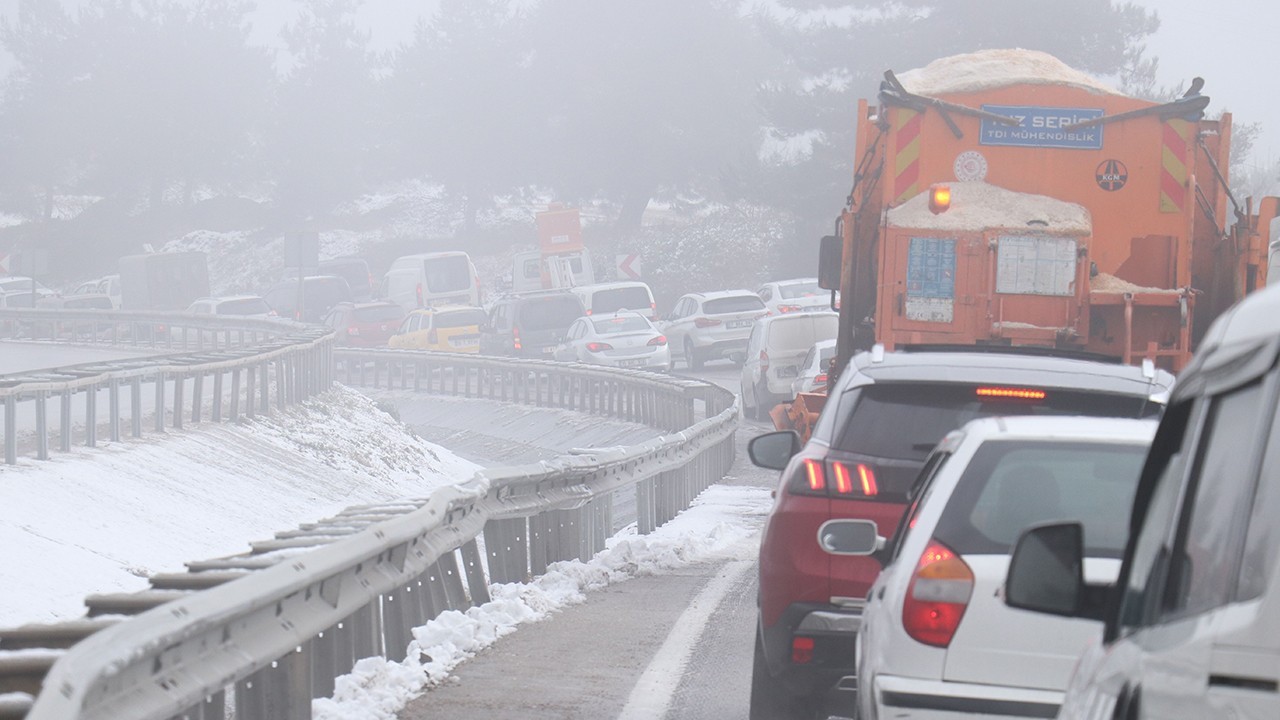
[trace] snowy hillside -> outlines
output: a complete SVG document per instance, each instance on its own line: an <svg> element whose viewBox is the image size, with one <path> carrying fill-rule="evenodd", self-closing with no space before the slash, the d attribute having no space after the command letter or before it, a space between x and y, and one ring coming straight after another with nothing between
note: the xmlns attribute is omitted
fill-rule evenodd
<svg viewBox="0 0 1280 720"><path fill-rule="evenodd" d="M436 487L470 479L478 467L418 438L360 394L340 387L300 408L244 425L206 426L158 440L131 442L0 470L0 606L0 627L73 618L83 614L82 599L87 593L140 590L151 572L181 571L185 562L247 551L246 543L335 513L351 505L427 495Z"/></svg>

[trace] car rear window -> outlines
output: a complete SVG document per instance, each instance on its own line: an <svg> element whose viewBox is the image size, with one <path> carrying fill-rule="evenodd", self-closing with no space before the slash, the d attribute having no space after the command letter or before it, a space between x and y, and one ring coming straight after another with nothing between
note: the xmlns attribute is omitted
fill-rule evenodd
<svg viewBox="0 0 1280 720"><path fill-rule="evenodd" d="M435 293L461 292L470 288L472 283L472 279L467 258L461 255L455 255L424 260L424 271L428 292Z"/></svg>
<svg viewBox="0 0 1280 720"><path fill-rule="evenodd" d="M438 328L450 328L472 326L480 326L486 324L487 318L483 310L477 308L461 310L440 312L435 315L433 327Z"/></svg>
<svg viewBox="0 0 1280 720"><path fill-rule="evenodd" d="M779 286L779 293L782 299L794 299L806 297L816 297L821 291L816 281L809 283L800 283L788 284Z"/></svg>
<svg viewBox="0 0 1280 720"><path fill-rule="evenodd" d="M599 290L592 293L591 300L593 314L613 313L619 310L639 310L648 311L652 307L648 291L640 286L629 287Z"/></svg>
<svg viewBox="0 0 1280 720"><path fill-rule="evenodd" d="M876 457L922 462L933 447L949 432L976 418L1001 415L1080 415L1096 417L1149 417L1158 415L1161 406L1138 397L1049 389L1042 400L984 399L977 394L981 386L966 384L911 383L876 383L845 395L838 410L845 422L836 429L834 446L840 450Z"/></svg>
<svg viewBox="0 0 1280 720"><path fill-rule="evenodd" d="M703 305L703 313L708 314L724 314L757 311L766 309L763 302L758 296L752 294L707 300Z"/></svg>
<svg viewBox="0 0 1280 720"><path fill-rule="evenodd" d="M797 352L811 347L819 341L835 338L839 319L833 315L794 315L789 317L783 316L771 321L768 328L767 347L771 349L793 351Z"/></svg>
<svg viewBox="0 0 1280 720"><path fill-rule="evenodd" d="M524 299L519 306L519 314L517 323L522 329L534 331L543 330L565 329L584 313L581 304L575 296L567 295Z"/></svg>
<svg viewBox="0 0 1280 720"><path fill-rule="evenodd" d="M354 308L354 316L357 321L364 322L379 322L398 321L403 317L404 312L398 305L390 304Z"/></svg>
<svg viewBox="0 0 1280 720"><path fill-rule="evenodd" d="M258 298L241 299L225 301L218 304L216 311L218 315L243 315L266 314L271 311L265 300Z"/></svg>
<svg viewBox="0 0 1280 720"><path fill-rule="evenodd" d="M622 316L596 319L591 322L597 334L613 334L649 330L652 326L642 317L634 315L624 315Z"/></svg>
<svg viewBox="0 0 1280 720"><path fill-rule="evenodd" d="M1130 511L1137 482L1147 453L1148 445L1093 442L995 440L984 443L970 461L951 495L933 536L960 554L1007 554L1026 527L1053 521L1082 521L1088 557L1121 558L1127 538Z"/></svg>

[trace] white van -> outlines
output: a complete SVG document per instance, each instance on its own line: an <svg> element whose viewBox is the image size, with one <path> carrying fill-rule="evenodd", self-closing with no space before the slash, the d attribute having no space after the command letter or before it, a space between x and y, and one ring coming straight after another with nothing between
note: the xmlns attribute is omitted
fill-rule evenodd
<svg viewBox="0 0 1280 720"><path fill-rule="evenodd" d="M642 315L651 321L657 321L656 305L651 290L646 283L635 281L626 281L588 285L572 288L573 292L582 300L587 315L600 314L610 314L620 311L632 311Z"/></svg>
<svg viewBox="0 0 1280 720"><path fill-rule="evenodd" d="M1058 717L1064 720L1106 720L1227 718L1257 720L1280 718L1280 484L1280 289L1273 286L1251 294L1212 324L1190 364L1178 378L1145 463L1127 525L1129 535L1118 581L1101 585L1081 573L1081 558L1098 540L1079 523L1053 523L1029 528L1017 542L1003 591L1007 605L1029 610L1103 623L1103 641L1088 648L1078 663Z"/></svg>
<svg viewBox="0 0 1280 720"><path fill-rule="evenodd" d="M402 257L394 261L384 278L383 291L386 299L399 305L407 311L427 307L450 304L480 306L480 293L477 270L466 252L459 251L416 254Z"/></svg>

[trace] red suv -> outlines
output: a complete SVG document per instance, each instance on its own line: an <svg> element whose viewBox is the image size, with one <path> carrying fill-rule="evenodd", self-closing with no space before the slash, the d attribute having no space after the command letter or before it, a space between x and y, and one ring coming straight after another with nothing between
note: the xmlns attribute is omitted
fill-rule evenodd
<svg viewBox="0 0 1280 720"><path fill-rule="evenodd" d="M811 718L820 710L850 710L856 686L854 647L865 597L882 566L876 558L828 555L818 544L822 524L837 517L874 520L883 535L890 537L911 497L925 457L948 432L977 417L1001 415L1069 415L1139 417L1158 415L1174 377L1157 369L1051 356L1036 352L884 352L879 348L855 356L830 395L808 443L802 449L797 434L787 430L753 438L749 447L754 464L782 471L774 504L763 534L759 558L759 611L751 696L751 720Z"/></svg>

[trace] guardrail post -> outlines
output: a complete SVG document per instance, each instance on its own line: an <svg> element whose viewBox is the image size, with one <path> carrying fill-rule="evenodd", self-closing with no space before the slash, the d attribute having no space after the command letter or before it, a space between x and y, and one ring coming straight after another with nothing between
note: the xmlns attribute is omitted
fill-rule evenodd
<svg viewBox="0 0 1280 720"><path fill-rule="evenodd" d="M383 632L385 640L385 657L392 662L401 662L407 657L407 648L411 633L407 626L409 595L404 586L400 586L387 595L382 596L383 624Z"/></svg>
<svg viewBox="0 0 1280 720"><path fill-rule="evenodd" d="M162 433L165 431L164 421L165 407L165 378L164 373L157 373L155 379L155 431Z"/></svg>
<svg viewBox="0 0 1280 720"><path fill-rule="evenodd" d="M246 369L247 376L246 383L246 395L245 412L247 417L251 419L255 416L255 381L257 372L255 368L251 366Z"/></svg>
<svg viewBox="0 0 1280 720"><path fill-rule="evenodd" d="M288 391L289 383L287 377L287 364L284 358L278 358L276 362L277 401L278 409L282 411L286 408L286 395Z"/></svg>
<svg viewBox="0 0 1280 720"><path fill-rule="evenodd" d="M85 393L86 427L85 440L86 447L96 447L96 435L97 437L96 416L97 384L86 386Z"/></svg>
<svg viewBox="0 0 1280 720"><path fill-rule="evenodd" d="M313 699L333 696L336 676L343 674L354 664L354 657L343 653L349 648L350 643L343 644L343 634L349 637L350 633L343 623L338 623L323 631L310 641L311 669L311 695Z"/></svg>
<svg viewBox="0 0 1280 720"><path fill-rule="evenodd" d="M230 418L233 423L239 423L240 419L240 402L241 376L242 370L236 367L232 371L231 393L229 406Z"/></svg>
<svg viewBox="0 0 1280 720"><path fill-rule="evenodd" d="M9 465L17 464L16 427L16 396L11 394L5 397L4 409L5 421L5 462Z"/></svg>
<svg viewBox="0 0 1280 720"><path fill-rule="evenodd" d="M43 390L36 392L36 421L37 443L37 459L42 460L49 460L49 432L47 420L48 410L48 391Z"/></svg>
<svg viewBox="0 0 1280 720"><path fill-rule="evenodd" d="M235 720L271 720L266 708L266 674L270 671L269 666L236 683L234 695L235 703Z"/></svg>
<svg viewBox="0 0 1280 720"><path fill-rule="evenodd" d="M60 401L60 450L63 452L70 452L72 442L71 393L71 389L65 389L61 392Z"/></svg>
<svg viewBox="0 0 1280 720"><path fill-rule="evenodd" d="M192 407L191 420L193 424L197 424L201 423L203 414L203 374L198 372L194 376L193 382L192 399Z"/></svg>
<svg viewBox="0 0 1280 720"><path fill-rule="evenodd" d="M174 379L173 408L173 418L172 423L174 429L183 429L184 378L183 374L175 374Z"/></svg>
<svg viewBox="0 0 1280 720"><path fill-rule="evenodd" d="M140 438L142 434L142 426L143 420L142 416L141 393L141 379L138 375L131 379L131 433L133 438Z"/></svg>
<svg viewBox="0 0 1280 720"><path fill-rule="evenodd" d="M265 362L261 366L261 376L260 409L261 414L269 417L271 413L269 384L270 380L269 369L269 363Z"/></svg>
<svg viewBox="0 0 1280 720"><path fill-rule="evenodd" d="M470 602L474 605L482 605L490 601L490 596L488 590L488 584L484 575L484 570L476 541L472 539L461 546L460 550L462 555L463 567L466 576Z"/></svg>
<svg viewBox="0 0 1280 720"><path fill-rule="evenodd" d="M491 582L498 583L523 582L527 579L529 571L529 540L528 525L532 522L522 518L492 520L486 523L484 533Z"/></svg>
<svg viewBox="0 0 1280 720"><path fill-rule="evenodd" d="M121 438L120 421L120 409L119 382L118 378L112 378L108 382L110 420L109 425L110 441L114 443L119 443Z"/></svg>
<svg viewBox="0 0 1280 720"><path fill-rule="evenodd" d="M218 369L213 376L212 413L211 421L215 423L220 423L222 419L223 391L223 371Z"/></svg>
<svg viewBox="0 0 1280 720"><path fill-rule="evenodd" d="M278 660L263 671L266 718L270 720L311 720L311 707L312 695L309 641Z"/></svg>

